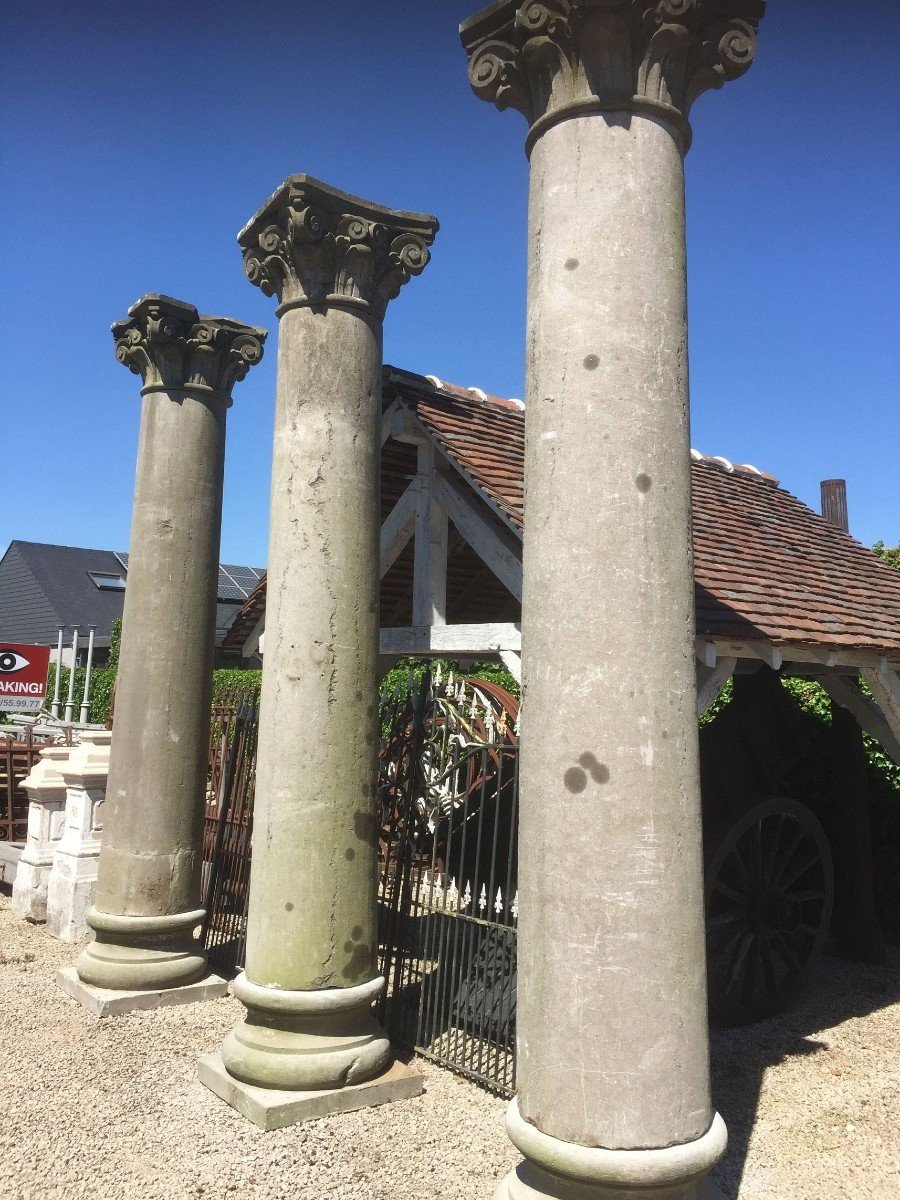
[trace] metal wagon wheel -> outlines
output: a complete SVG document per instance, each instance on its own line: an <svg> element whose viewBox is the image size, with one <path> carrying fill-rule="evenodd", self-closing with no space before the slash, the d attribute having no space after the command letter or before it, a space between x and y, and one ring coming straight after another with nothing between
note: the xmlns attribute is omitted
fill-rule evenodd
<svg viewBox="0 0 900 1200"><path fill-rule="evenodd" d="M743 1024L773 1016L787 1008L802 990L820 955L829 928L833 899L832 855L822 825L806 806L789 798L768 799L743 815L727 832L714 854L706 875L706 936L710 1003L714 1013L729 1024Z"/></svg>

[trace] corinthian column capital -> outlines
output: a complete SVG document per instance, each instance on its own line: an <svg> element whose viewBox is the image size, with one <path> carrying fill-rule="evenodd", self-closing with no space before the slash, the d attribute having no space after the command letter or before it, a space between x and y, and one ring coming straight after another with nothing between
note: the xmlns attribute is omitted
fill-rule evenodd
<svg viewBox="0 0 900 1200"><path fill-rule="evenodd" d="M191 389L216 393L220 399L230 402L232 388L262 357L267 331L222 317L201 316L193 305L153 293L144 296L131 307L126 318L113 324L117 360L143 378L144 391Z"/></svg>
<svg viewBox="0 0 900 1200"><path fill-rule="evenodd" d="M382 320L388 302L395 297L411 276L420 274L430 259L429 249L439 228L437 218L426 214L392 210L332 188L302 173L290 176L237 236L243 250L245 275L267 295L277 295L283 312L290 307L327 305L359 308Z"/></svg>
<svg viewBox="0 0 900 1200"><path fill-rule="evenodd" d="M525 115L531 126L526 145L528 151L543 130L570 116L597 111L639 111L659 116L680 131L685 151L690 145L689 110L699 95L745 73L755 55L757 26L765 10L765 0L527 0L499 0L461 24L460 34L469 59L469 79L476 94L501 109L516 108Z"/></svg>

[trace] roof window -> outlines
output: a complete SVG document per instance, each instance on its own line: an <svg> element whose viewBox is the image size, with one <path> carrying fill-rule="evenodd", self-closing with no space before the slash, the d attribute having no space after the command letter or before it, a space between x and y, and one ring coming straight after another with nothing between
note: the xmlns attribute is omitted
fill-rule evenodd
<svg viewBox="0 0 900 1200"><path fill-rule="evenodd" d="M124 590L126 585L125 579L122 575L100 572L88 571L87 574L97 588L103 590Z"/></svg>

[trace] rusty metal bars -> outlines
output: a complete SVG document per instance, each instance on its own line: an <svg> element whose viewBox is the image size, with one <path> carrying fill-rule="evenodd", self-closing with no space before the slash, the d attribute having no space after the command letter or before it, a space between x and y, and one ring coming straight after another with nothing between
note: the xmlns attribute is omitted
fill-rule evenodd
<svg viewBox="0 0 900 1200"><path fill-rule="evenodd" d="M514 1047L517 896L516 882L518 773L518 748L505 743L460 747L444 772L408 794L405 818L397 823L405 833L386 860L381 892L398 897L393 924L384 927L383 967L389 981L382 1013L394 1040L500 1094L512 1095L515 1087Z"/></svg>

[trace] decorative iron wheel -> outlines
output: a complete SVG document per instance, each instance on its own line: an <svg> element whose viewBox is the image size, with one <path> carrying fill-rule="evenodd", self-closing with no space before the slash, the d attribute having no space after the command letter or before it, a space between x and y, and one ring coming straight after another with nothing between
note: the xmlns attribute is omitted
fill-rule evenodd
<svg viewBox="0 0 900 1200"><path fill-rule="evenodd" d="M821 953L829 928L833 899L833 869L831 852L822 825L806 806L789 798L767 800L747 812L731 827L716 850L706 874L706 938L710 1004L714 1013L728 1024L745 1024L773 1016L788 1008L802 990Z"/></svg>

